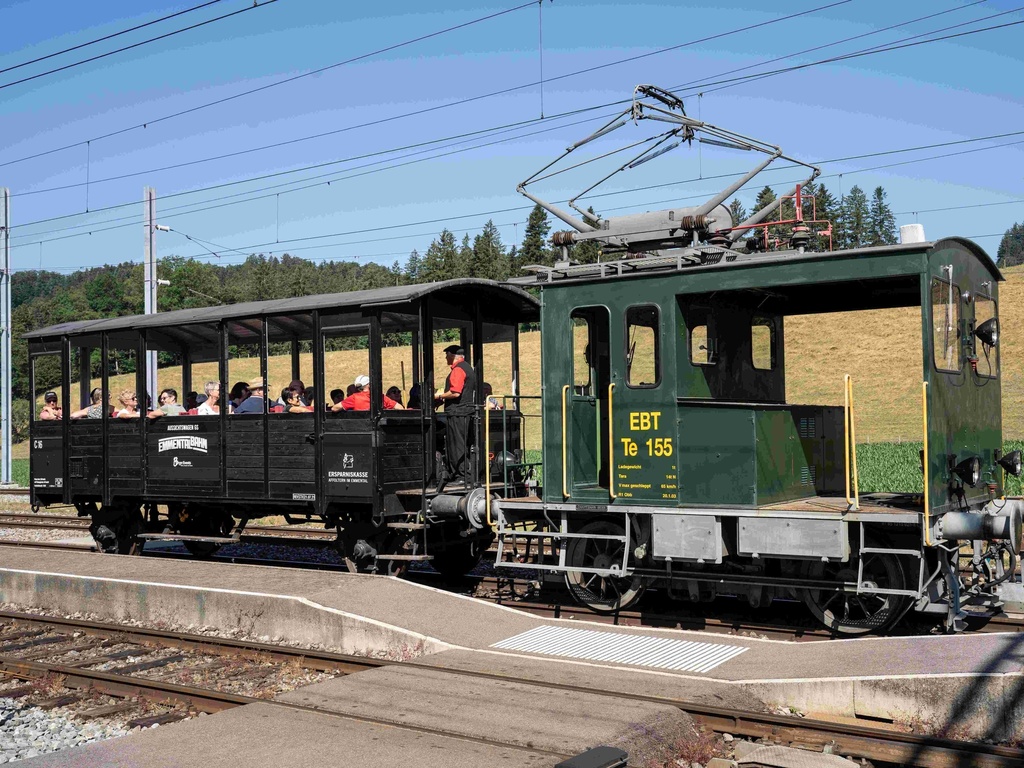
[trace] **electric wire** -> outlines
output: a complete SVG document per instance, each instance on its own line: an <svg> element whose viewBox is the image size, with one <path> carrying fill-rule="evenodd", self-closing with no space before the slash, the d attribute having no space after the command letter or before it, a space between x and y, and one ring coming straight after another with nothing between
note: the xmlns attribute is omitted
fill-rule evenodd
<svg viewBox="0 0 1024 768"><path fill-rule="evenodd" d="M38 73L5 83L0 84L0 90L2 90L47 76L90 63L155 42L226 19L278 2L278 0L253 0L253 4L232 12L193 24L141 41L42 72ZM78 146L85 142L78 142Z"/></svg>
<svg viewBox="0 0 1024 768"><path fill-rule="evenodd" d="M110 181L121 180L135 176L150 174L162 171L170 170L237 156L267 149L271 149L296 143L325 137L360 128L373 126L399 119L412 115L417 115L467 101L472 101L492 95L495 93L504 93L524 86L518 86L515 88L474 97L458 102L450 102L446 105L437 105L410 113L405 113L399 115L333 130L319 133L262 146L201 159L168 165L157 168L134 172L101 179L95 179L90 182L78 182L70 184L12 194L12 197L30 195L34 195L80 187L90 183L100 183ZM876 53L886 52L890 50L894 50L898 47L904 47L895 44L887 47L877 46L860 51L814 62L794 66L781 69L768 73L757 73L740 78L736 78L726 81L721 80L717 81L712 81L698 85L687 84L680 86L676 86L671 90L681 90L685 88L692 90L703 89L706 93L708 85L719 83L730 83L735 84L735 81L742 81L780 74L822 64L829 63L851 57ZM762 25L792 18L795 16L803 15L832 6L821 6L821 7L767 22L763 22L759 25L754 25L718 35L698 41L693 41L657 51L650 54L642 54L641 56L662 52L698 42L701 42L728 34L734 34L739 31L744 31ZM549 81L592 71L601 68L629 60L636 57L630 57L630 59L622 59L615 62L611 62L549 79ZM1021 23L1024 23L1024 21L1021 21L995 27L989 27L982 29L974 30L949 37L954 37L966 34L971 34ZM588 110L594 110L603 108L614 105L628 103L629 100L622 100L583 109ZM289 171L278 172L281 174L291 173L318 167L323 167L327 164L315 164L301 169L293 169ZM1024 7L1013 10L965 23L977 23L986 19L991 18L1020 10ZM907 38L901 40L913 40L923 35L932 34L936 31L934 29L932 32L924 33ZM799 55L804 52L797 52L783 57L779 57L768 61L775 61L793 56ZM937 38L932 40L918 41L918 44L933 42L948 38ZM560 117L568 114L577 113L585 110L575 110L569 113L564 113L552 117ZM539 118L540 119L521 121L523 125L547 118ZM916 19L902 23L907 24L920 20ZM509 12L525 6L519 6L503 13ZM939 14L932 14L931 16L921 17L926 19ZM238 181L230 183L245 183L245 181ZM329 161L329 163L345 161ZM953 26L955 26L956 27L963 26L963 24ZM947 27L946 29L951 29L955 27ZM256 178L267 178L265 176ZM202 190L191 190L197 192ZM945 11L941 13L946 13L950 11ZM980 3L985 0L979 0ZM902 41L896 41L897 44ZM716 77L719 75L715 75L711 77ZM0 163L1 166L6 164Z"/></svg>
<svg viewBox="0 0 1024 768"><path fill-rule="evenodd" d="M0 162L0 168L84 145L88 141L94 142L198 111L219 104L324 71L424 39L533 5L531 2L426 36L394 45L387 48L292 77L194 107L59 147L8 161ZM853 0L841 0L804 11L735 29L650 52L587 68L544 80L550 82L659 54L781 22L847 3ZM320 138L360 128L371 127L396 120L419 116L424 114L539 85L541 80L512 87L398 115L306 137L302 141Z"/></svg>
<svg viewBox="0 0 1024 768"><path fill-rule="evenodd" d="M533 5L533 0L526 3L410 39L322 67L285 78L235 94L162 116L76 142L0 163L0 168L81 146L87 143L118 136L131 131L141 129L214 106L222 104L256 93L262 92L281 85L293 82L368 58L385 53L460 29L493 19Z"/></svg>
<svg viewBox="0 0 1024 768"><path fill-rule="evenodd" d="M109 34L48 54L26 61L0 69L0 74L2 74L60 56L96 44L110 40L115 38L177 17L204 8L222 1L223 0L208 0L208 1L174 13Z"/></svg>

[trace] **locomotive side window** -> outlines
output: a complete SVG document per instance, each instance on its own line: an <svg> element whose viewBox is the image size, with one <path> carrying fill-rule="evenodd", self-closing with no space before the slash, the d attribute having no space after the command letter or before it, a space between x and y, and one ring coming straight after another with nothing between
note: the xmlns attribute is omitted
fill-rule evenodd
<svg viewBox="0 0 1024 768"><path fill-rule="evenodd" d="M962 366L959 334L960 322L959 288L953 283L935 279L932 284L931 300L933 347L933 352L936 369L943 371L959 372Z"/></svg>
<svg viewBox="0 0 1024 768"><path fill-rule="evenodd" d="M659 346L660 328L658 307L651 305L629 307L626 312L626 365L628 386L636 388L654 388L660 384L660 353Z"/></svg>
<svg viewBox="0 0 1024 768"><path fill-rule="evenodd" d="M689 332L690 356L690 362L694 365L707 366L716 364L715 341L709 324L706 320L700 324L692 326Z"/></svg>
<svg viewBox="0 0 1024 768"><path fill-rule="evenodd" d="M573 380L573 392L580 395L586 395L591 394L591 359L590 344L591 332L589 319L580 312L574 312L571 317L572 344L573 356L572 360Z"/></svg>
<svg viewBox="0 0 1024 768"><path fill-rule="evenodd" d="M998 354L996 350L988 347L980 342L977 342L978 354L977 372L981 376L994 378L998 376ZM975 303L975 328L992 319L998 317L996 302L992 298L978 293Z"/></svg>
<svg viewBox="0 0 1024 768"><path fill-rule="evenodd" d="M755 369L762 370L773 370L776 363L776 341L775 326L770 318L754 317L751 323L752 362Z"/></svg>

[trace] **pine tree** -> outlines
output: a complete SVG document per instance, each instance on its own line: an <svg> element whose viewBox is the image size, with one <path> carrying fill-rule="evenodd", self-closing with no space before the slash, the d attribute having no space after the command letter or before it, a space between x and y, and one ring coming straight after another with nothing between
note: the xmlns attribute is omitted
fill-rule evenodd
<svg viewBox="0 0 1024 768"><path fill-rule="evenodd" d="M1024 263L1024 224L1016 223L1005 232L998 247L996 264L1000 268L1016 266Z"/></svg>
<svg viewBox="0 0 1024 768"><path fill-rule="evenodd" d="M870 244L870 209L866 194L856 185L851 188L849 195L844 198L841 207L841 223L839 235L840 247L845 248L858 248Z"/></svg>
<svg viewBox="0 0 1024 768"><path fill-rule="evenodd" d="M469 276L495 280L504 280L508 277L509 269L508 258L501 240L500 234L492 220L487 220L482 232L474 238L469 265Z"/></svg>
<svg viewBox="0 0 1024 768"><path fill-rule="evenodd" d="M412 283L416 283L420 282L420 274L423 268L423 259L415 248L410 254L404 268L404 273L407 280Z"/></svg>
<svg viewBox="0 0 1024 768"><path fill-rule="evenodd" d="M421 282L433 282L461 276L461 273L457 274L453 271L458 267L459 255L454 235L451 231L444 229L436 239L432 241L423 259L419 275Z"/></svg>
<svg viewBox="0 0 1024 768"><path fill-rule="evenodd" d="M522 246L514 263L514 274L517 274L522 267L535 264L552 265L554 255L547 243L547 237L551 227L545 210L539 205L535 205L529 216L526 226Z"/></svg>
<svg viewBox="0 0 1024 768"><path fill-rule="evenodd" d="M473 257L473 249L469 234L465 232L458 253L458 258L456 264L452 267L456 275L460 277L471 276L471 265Z"/></svg>
<svg viewBox="0 0 1024 768"><path fill-rule="evenodd" d="M738 198L734 198L729 205L729 210L732 216L733 224L737 225L744 221L748 216L747 211Z"/></svg>
<svg viewBox="0 0 1024 768"><path fill-rule="evenodd" d="M870 205L869 222L869 244L874 246L895 244L898 240L897 235L895 215L885 200L886 194L882 186L877 186L874 191Z"/></svg>

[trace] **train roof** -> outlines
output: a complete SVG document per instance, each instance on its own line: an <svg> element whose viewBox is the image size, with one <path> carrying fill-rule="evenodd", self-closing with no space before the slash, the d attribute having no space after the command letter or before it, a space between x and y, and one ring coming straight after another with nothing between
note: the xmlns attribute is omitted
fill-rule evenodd
<svg viewBox="0 0 1024 768"><path fill-rule="evenodd" d="M461 278L434 283L394 286L341 293L323 294L172 311L148 315L136 315L105 319L82 320L53 325L28 332L21 338L38 339L150 328L156 329L215 322L222 320L284 315L321 310L344 311L393 308L397 310L414 303L428 295L455 306L464 305L468 296L484 299L487 313L495 319L530 321L539 315L539 301L519 287L476 278Z"/></svg>
<svg viewBox="0 0 1024 768"><path fill-rule="evenodd" d="M968 253L986 267L996 281L1004 281L1004 277L984 250L974 242L963 238L951 237L936 241L819 252L778 251L748 253L719 246L696 246L655 256L605 261L601 263L527 267L534 275L513 279L517 285L537 285L548 288L574 284L599 282L611 279L676 276L713 273L735 275L729 282L743 282L742 273L753 268L784 268L794 264L806 265L808 269L801 281L806 284L827 283L847 279L851 260L876 262L878 277L917 274L926 270L925 262L902 260L893 257L930 253L934 250L951 248ZM764 271L755 270L747 287L764 286Z"/></svg>

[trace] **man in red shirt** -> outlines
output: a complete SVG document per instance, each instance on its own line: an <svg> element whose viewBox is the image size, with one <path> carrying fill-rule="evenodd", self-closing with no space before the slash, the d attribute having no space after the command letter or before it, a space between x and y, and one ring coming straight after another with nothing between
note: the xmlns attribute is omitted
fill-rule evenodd
<svg viewBox="0 0 1024 768"><path fill-rule="evenodd" d="M332 406L331 410L335 412L344 410L365 411L370 410L370 378L365 375L359 375L354 382L355 391L349 396ZM382 400L384 409L404 410L404 406L385 395Z"/></svg>
<svg viewBox="0 0 1024 768"><path fill-rule="evenodd" d="M443 405L446 416L445 449L447 468L446 477L442 478L438 486L439 494L449 480L462 483L466 489L473 486L472 472L468 455L476 396L476 372L466 361L464 350L455 343L444 349L450 371L443 388L435 393L435 401Z"/></svg>

